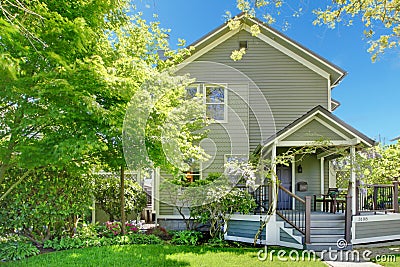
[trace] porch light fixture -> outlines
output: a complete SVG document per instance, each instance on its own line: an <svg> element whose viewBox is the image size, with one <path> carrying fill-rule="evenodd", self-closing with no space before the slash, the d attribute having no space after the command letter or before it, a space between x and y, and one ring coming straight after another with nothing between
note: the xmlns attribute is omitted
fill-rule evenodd
<svg viewBox="0 0 400 267"><path fill-rule="evenodd" d="M302 173L303 170L301 165L298 165L297 170L298 173Z"/></svg>

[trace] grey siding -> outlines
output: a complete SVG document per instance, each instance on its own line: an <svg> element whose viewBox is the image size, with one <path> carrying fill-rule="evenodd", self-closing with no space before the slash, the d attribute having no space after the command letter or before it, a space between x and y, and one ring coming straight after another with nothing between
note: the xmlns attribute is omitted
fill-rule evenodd
<svg viewBox="0 0 400 267"><path fill-rule="evenodd" d="M252 221L230 220L228 223L228 228L227 235L229 236L233 236L247 238L254 238L259 229L260 225L260 222L256 221ZM262 239L265 239L265 228L264 228L262 233L259 237Z"/></svg>
<svg viewBox="0 0 400 267"><path fill-rule="evenodd" d="M383 236L400 235L400 220L390 220L386 221L376 221L368 222L356 223L355 232L355 239L370 238ZM380 215L375 215L378 216Z"/></svg>
<svg viewBox="0 0 400 267"><path fill-rule="evenodd" d="M249 101L249 81L247 77L227 66L221 64L202 62L195 62L184 67L176 73L181 74L190 73L191 77L196 79L196 83L207 84L223 84L227 86L227 106L228 110L227 115L227 122L213 123L208 126L209 131L208 140L203 140L201 145L212 158L208 161L203 163L203 178L207 177L208 173L213 172L224 173L224 159L226 154L249 154L250 150L249 145L249 109L248 105Z"/></svg>
<svg viewBox="0 0 400 267"><path fill-rule="evenodd" d="M226 154L249 154L248 131L248 123L249 119L248 109L246 104L248 93L248 84L238 84L230 83L228 86L228 106L229 106L227 115L228 119L227 123L213 123L208 127L210 131L209 130L208 138L212 140L212 142L207 141L202 143L203 148L212 156L211 159L203 164L203 175L204 179L210 172L224 173L224 162Z"/></svg>
<svg viewBox="0 0 400 267"><path fill-rule="evenodd" d="M160 188L159 193L160 191L159 200L159 209L158 214L161 215L173 215L175 211L175 208L167 203L171 203L171 196L168 191L162 188ZM172 176L163 171L161 171L161 175L160 182L162 182L162 180L168 178L172 178Z"/></svg>
<svg viewBox="0 0 400 267"><path fill-rule="evenodd" d="M337 140L344 140L344 138L339 135L319 122L315 120L313 120L308 123L286 138L285 137L284 141L311 141L326 140L330 141Z"/></svg>
<svg viewBox="0 0 400 267"><path fill-rule="evenodd" d="M296 169L296 182L303 181L307 182L308 186L308 191L304 192L298 192L296 189L296 195L297 195L304 199L305 196L311 196L315 194L320 194L320 160L317 159L316 155L305 155L302 161L296 162L297 165L301 164L303 172L298 174Z"/></svg>
<svg viewBox="0 0 400 267"><path fill-rule="evenodd" d="M263 93L272 111L277 130L281 129L317 105L321 105L327 108L328 102L328 84L327 80L300 63L257 38L244 31L242 31L197 59L197 61L212 61L222 63L234 67L247 75ZM230 55L232 51L238 48L238 42L242 40L248 40L248 49L246 54L242 60L235 62L230 59ZM250 86L250 105L255 113L264 110L265 103L258 101L258 96L255 94L257 89ZM259 126L257 121L250 117L250 142L253 146L261 140L253 140L259 138ZM232 76L230 73L225 73L227 77ZM271 129L272 133L275 129Z"/></svg>
<svg viewBox="0 0 400 267"><path fill-rule="evenodd" d="M353 135L343 130L343 128L336 126L335 125L335 130L346 136L348 138L353 138ZM321 115L318 114L318 118L325 122L329 124L331 124L331 122L329 122L326 118L321 116Z"/></svg>

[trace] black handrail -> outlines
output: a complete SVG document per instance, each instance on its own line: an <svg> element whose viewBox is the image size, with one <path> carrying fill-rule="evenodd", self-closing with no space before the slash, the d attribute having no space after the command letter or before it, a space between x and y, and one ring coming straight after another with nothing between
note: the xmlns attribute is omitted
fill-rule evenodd
<svg viewBox="0 0 400 267"><path fill-rule="evenodd" d="M307 196L303 199L296 195L291 192L280 184L278 187L278 197L276 214L282 218L286 222L296 229L305 236L305 243L310 243L310 227L311 205L311 197ZM292 206L294 203L294 207Z"/></svg>

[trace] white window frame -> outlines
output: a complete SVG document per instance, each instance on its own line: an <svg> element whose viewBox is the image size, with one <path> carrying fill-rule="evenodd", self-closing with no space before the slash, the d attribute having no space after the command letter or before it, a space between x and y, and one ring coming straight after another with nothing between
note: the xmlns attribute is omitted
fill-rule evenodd
<svg viewBox="0 0 400 267"><path fill-rule="evenodd" d="M203 173L202 166L202 162L200 162L199 165L199 172L198 176L196 173L194 176L197 176L199 180L203 180ZM183 178L187 178L186 176L188 171L191 171L189 170L187 171L185 172L186 171L182 172L182 175L185 177ZM194 178L193 181L195 180Z"/></svg>
<svg viewBox="0 0 400 267"><path fill-rule="evenodd" d="M206 107L205 114L205 118L207 115L207 106L210 105L222 104L224 108L224 119L222 120L218 120L211 118L209 119L212 119L211 123L227 123L228 121L228 95L227 84L221 83L197 83L187 86L187 88L197 88L197 93L203 96L203 103ZM207 89L211 87L223 87L224 89L224 101L220 103L207 103L206 99L206 95Z"/></svg>

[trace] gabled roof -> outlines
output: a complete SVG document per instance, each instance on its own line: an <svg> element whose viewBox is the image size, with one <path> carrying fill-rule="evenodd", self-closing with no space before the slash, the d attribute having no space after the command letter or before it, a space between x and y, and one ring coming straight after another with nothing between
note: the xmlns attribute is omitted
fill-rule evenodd
<svg viewBox="0 0 400 267"><path fill-rule="evenodd" d="M341 104L340 102L332 98L331 101L331 110L332 112L340 106Z"/></svg>
<svg viewBox="0 0 400 267"><path fill-rule="evenodd" d="M317 106L312 109L301 117L296 120L287 126L270 137L261 144L263 146L267 146L278 140L283 138L283 137L295 132L298 128L305 124L311 118L318 115L321 116L328 121L328 123L340 129L360 142L368 146L375 146L376 142L360 132L337 117L323 107L321 106Z"/></svg>
<svg viewBox="0 0 400 267"><path fill-rule="evenodd" d="M389 141L395 141L400 140L400 136L399 136L395 138L394 138L391 140Z"/></svg>
<svg viewBox="0 0 400 267"><path fill-rule="evenodd" d="M238 30L231 31L226 22L199 39L187 47L193 46L195 50L192 54L185 59L184 64L192 61L204 54L234 35L240 30L250 31L250 26L255 24L259 25L261 33L257 37L261 40L267 43L311 69L319 74L323 73L325 77L330 79L330 84L332 88L337 85L346 74L344 70L308 49L290 38L269 26L256 18L245 18L243 12L235 17L244 21L244 26Z"/></svg>

